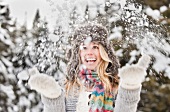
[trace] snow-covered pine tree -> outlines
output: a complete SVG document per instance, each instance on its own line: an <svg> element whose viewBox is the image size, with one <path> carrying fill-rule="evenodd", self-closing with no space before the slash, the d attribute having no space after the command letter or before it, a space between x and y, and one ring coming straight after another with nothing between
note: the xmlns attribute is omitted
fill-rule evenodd
<svg viewBox="0 0 170 112"><path fill-rule="evenodd" d="M30 91L26 85L26 81L19 81L14 79L16 79L15 75L9 75L8 72L14 70L16 73L21 70L29 68L35 65L39 68L40 72L48 73L48 75L52 75L57 79L59 78L58 73L63 75L62 71L57 68L65 68L60 65L65 65L66 60L63 58L66 51L70 46L67 46L71 43L67 42L68 36L62 36L69 32L63 32L62 26L56 25L56 30L52 34L48 32L47 23L42 21L36 21L40 19L35 19L35 27L33 28L35 33L27 31L26 27L23 24L22 30L18 31L17 36L17 39L13 41L18 45L15 50L16 50L13 55L12 61L14 62L15 70L10 67L10 61L4 61L5 59L10 60L9 56L7 51L12 51L8 48L13 48L8 45L10 45L5 43L1 44L9 47L5 48L6 49L1 50L6 52L0 52L6 59L1 58L0 62L2 62L1 66L2 70L0 73L5 75L0 75L0 81L2 82L1 87L3 91L0 95L3 96L3 100L0 104L4 106L0 106L0 110L11 112L20 111L25 111L40 112L42 107L39 97L35 91ZM131 1L135 0L128 0L129 5L126 4L125 9L123 9L116 11L115 7L119 8L119 4L112 3L107 0L105 6L101 5L92 6L90 5L86 8L85 20L97 18L97 21L101 20L102 16L107 18L110 23L110 38L109 36L110 41L113 41L113 47L115 48L116 54L119 58L122 65L134 63L136 61L140 54L139 48L143 47L132 44L129 43L131 38L133 41L133 37L130 38L125 34L125 30L127 35L131 31L134 35L137 35L136 30L140 31L139 29L135 29L136 25L144 19L146 23L146 25L150 22L146 19L144 15L135 15L139 5L134 5ZM90 14L87 9L90 8L94 9L96 7L97 11L91 10L93 13ZM160 55L157 59L164 56L159 52L157 52L153 55ZM74 15L73 20L79 19L77 18L78 12L73 14ZM37 10L37 14L36 18L39 18L39 13ZM145 99L148 99L148 95L144 95ZM34 29L37 26L39 33ZM151 26L151 28L161 28L159 27ZM1 36L7 35L11 34L6 33ZM99 16L92 17L92 14ZM169 56L168 52L163 53ZM131 10L128 8L134 8L135 10ZM14 78L13 82L9 81ZM72 22L72 26L75 22ZM149 52L153 54L153 51ZM156 65L155 68L159 68ZM161 98L163 95L161 92ZM9 102L13 102L10 105ZM7 30L6 26L4 29ZM134 37L138 40L139 38ZM125 40L121 42L120 40ZM162 63L157 63L158 65ZM118 44L119 41L121 44ZM36 43L34 46L34 42ZM163 59L167 59L166 57ZM152 103L148 103L149 105ZM153 32L153 30L150 31ZM149 72L152 73L152 71Z"/></svg>
<svg viewBox="0 0 170 112"><path fill-rule="evenodd" d="M37 64L39 56L38 58L35 52L37 42L40 34L45 34L45 31L42 26L39 26L39 24L43 24L45 23L39 20L41 19L40 17L38 9L33 22L33 27L31 30L27 29L27 23L26 19L24 25L20 26L17 31L15 41L15 48L13 48L13 55L12 59L14 66L14 74L17 76L20 71L26 70L30 68L31 68ZM21 78L17 77L17 88L15 91L15 95L18 97L15 100L15 105L17 105L17 106L16 110L19 111L23 112L27 111L36 112L41 112L42 110L42 104L40 101L40 95L35 91L30 90L30 89L27 84L27 81L25 80L21 80L19 79ZM20 76L20 77L24 77L25 76Z"/></svg>
<svg viewBox="0 0 170 112"><path fill-rule="evenodd" d="M15 108L17 107L14 102L17 97L15 94L15 90L17 85L17 79L13 72L14 69L12 61L11 62L12 56L12 50L15 46L14 39L15 39L16 23L10 16L10 13L8 5L5 2L1 1L0 2L0 92L0 111L3 112L14 112Z"/></svg>

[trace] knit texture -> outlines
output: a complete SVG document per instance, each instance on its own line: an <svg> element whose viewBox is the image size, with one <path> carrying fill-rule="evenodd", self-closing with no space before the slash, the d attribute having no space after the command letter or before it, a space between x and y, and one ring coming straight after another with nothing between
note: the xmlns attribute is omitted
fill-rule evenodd
<svg viewBox="0 0 170 112"><path fill-rule="evenodd" d="M44 104L44 107L43 112L68 112L70 111L66 111L65 99L64 92L63 90L62 93L58 98L53 98L53 99L45 97L46 96L41 95L41 99L43 104ZM75 112L75 108L74 111L71 112ZM74 101L73 105L75 103Z"/></svg>
<svg viewBox="0 0 170 112"><path fill-rule="evenodd" d="M93 88L89 104L90 104L90 108L89 112L113 112L113 106L115 99L114 100L114 95L112 93L108 93L106 94L103 83L101 81L96 72L89 70L87 70L83 69L80 73L80 75L79 75L81 79L82 79L85 84L87 84L93 82L94 84L94 88Z"/></svg>
<svg viewBox="0 0 170 112"><path fill-rule="evenodd" d="M136 112L137 108L137 105L140 99L140 96L141 88L136 89L132 90L125 89L121 87L119 87L118 92L118 93L115 104L114 112ZM42 102L44 105L44 112L76 112L76 110L75 106L77 102L75 101L79 98L76 96L75 96L72 98L67 98L65 95L65 93L62 93L60 97L54 99L50 99L46 97L42 96ZM108 111L100 111L103 112L110 112ZM81 112L86 112L82 110L83 111L78 111ZM79 108L81 108L80 106ZM67 107L67 111L66 109Z"/></svg>
<svg viewBox="0 0 170 112"><path fill-rule="evenodd" d="M120 86L118 92L117 98L116 99L114 112L136 112L137 110L137 106L140 99L140 95L141 87L140 87L137 89L131 90L125 89Z"/></svg>
<svg viewBox="0 0 170 112"><path fill-rule="evenodd" d="M65 93L63 90L62 93L58 98L53 98L53 99L45 97L46 96L41 95L41 99L43 104L44 104L44 111L42 112L76 112L76 105L78 101L78 96L75 96L71 95L71 94L66 97L65 94Z"/></svg>

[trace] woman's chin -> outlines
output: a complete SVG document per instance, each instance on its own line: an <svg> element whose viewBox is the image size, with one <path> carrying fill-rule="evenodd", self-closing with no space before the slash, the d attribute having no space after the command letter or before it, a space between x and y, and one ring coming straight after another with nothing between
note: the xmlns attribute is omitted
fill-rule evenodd
<svg viewBox="0 0 170 112"><path fill-rule="evenodd" d="M85 68L91 70L96 70L96 68L98 64L96 63L85 63L83 64L87 67Z"/></svg>
<svg viewBox="0 0 170 112"><path fill-rule="evenodd" d="M86 65L87 69L91 70L95 70L96 67L94 66L87 66Z"/></svg>

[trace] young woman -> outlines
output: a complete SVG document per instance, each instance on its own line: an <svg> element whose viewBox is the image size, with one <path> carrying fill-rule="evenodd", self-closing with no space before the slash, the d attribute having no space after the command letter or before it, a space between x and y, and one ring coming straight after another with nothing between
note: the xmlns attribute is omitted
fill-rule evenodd
<svg viewBox="0 0 170 112"><path fill-rule="evenodd" d="M110 44L107 40L108 34L106 28L98 24L88 23L78 27L75 31L73 37L73 48L71 49L68 66L68 74L66 77L66 83L63 88L55 81L53 77L50 77L45 74L40 74L35 67L29 70L29 74L37 74L31 76L28 83L30 87L38 92L42 95L42 101L44 105L44 112L136 112L138 103L140 98L141 84L146 74L146 69L148 65L150 60L149 56L145 55L142 56L139 61L136 65L126 66L120 69L118 74L119 64ZM119 80L118 75L120 78L120 84Z"/></svg>

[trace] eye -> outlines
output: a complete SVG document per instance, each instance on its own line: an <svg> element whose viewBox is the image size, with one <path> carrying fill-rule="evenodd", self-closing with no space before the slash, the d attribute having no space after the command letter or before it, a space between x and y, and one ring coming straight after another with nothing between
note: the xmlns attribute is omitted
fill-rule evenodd
<svg viewBox="0 0 170 112"><path fill-rule="evenodd" d="M93 49L99 49L99 47L97 46L93 46Z"/></svg>
<svg viewBox="0 0 170 112"><path fill-rule="evenodd" d="M86 46L82 46L82 49L85 50L88 48Z"/></svg>
<svg viewBox="0 0 170 112"><path fill-rule="evenodd" d="M82 45L80 46L80 50L86 50L88 48L86 46Z"/></svg>

